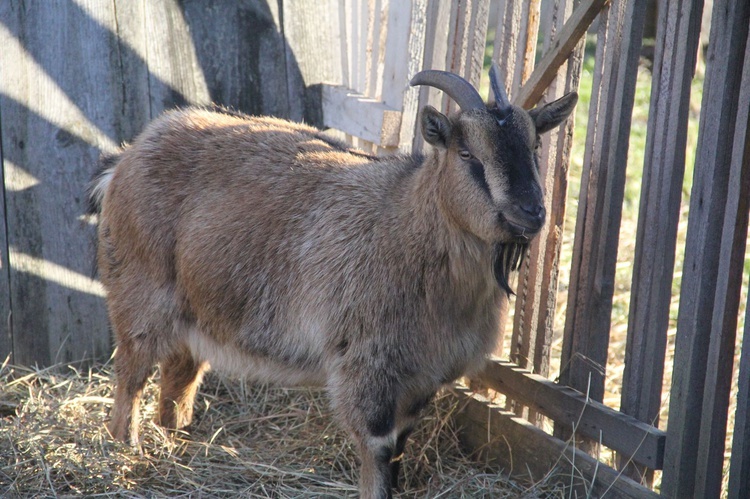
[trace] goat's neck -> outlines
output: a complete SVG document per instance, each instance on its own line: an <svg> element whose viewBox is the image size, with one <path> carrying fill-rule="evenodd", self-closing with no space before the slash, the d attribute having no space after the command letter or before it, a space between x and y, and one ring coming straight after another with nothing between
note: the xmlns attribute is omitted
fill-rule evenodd
<svg viewBox="0 0 750 499"><path fill-rule="evenodd" d="M492 246L459 226L443 201L441 190L441 182L436 182L437 177L442 174L436 153L426 159L422 167L412 178L411 188L404 190L405 202L409 208L404 213L414 213L407 222L412 226L408 232L417 237L422 237L424 246L438 258L447 257L447 278L459 287L472 282L484 288L484 280L492 281L491 269L493 250Z"/></svg>

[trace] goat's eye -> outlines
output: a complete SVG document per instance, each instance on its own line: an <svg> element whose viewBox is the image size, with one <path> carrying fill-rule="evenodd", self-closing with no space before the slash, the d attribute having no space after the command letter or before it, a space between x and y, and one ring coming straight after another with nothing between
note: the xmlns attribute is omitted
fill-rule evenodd
<svg viewBox="0 0 750 499"><path fill-rule="evenodd" d="M459 150L459 154L460 158L467 161L472 159L474 157L473 156L468 150L462 149L463 150Z"/></svg>

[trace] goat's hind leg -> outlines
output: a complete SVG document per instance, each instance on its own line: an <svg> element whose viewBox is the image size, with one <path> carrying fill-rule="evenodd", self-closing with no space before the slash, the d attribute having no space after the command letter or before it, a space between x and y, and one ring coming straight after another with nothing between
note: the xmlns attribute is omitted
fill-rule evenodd
<svg viewBox="0 0 750 499"><path fill-rule="evenodd" d="M204 373L208 367L208 363L196 361L187 346L181 346L161 362L160 368L161 372L161 388L159 404L158 424L168 429L181 429L187 427L192 422L193 406L197 390L200 384Z"/></svg>
<svg viewBox="0 0 750 499"><path fill-rule="evenodd" d="M115 439L125 442L129 442L131 446L137 446L139 441L139 411L141 394L155 363L154 350L128 339L119 343L115 358L115 377L116 383L114 401L110 415L108 430Z"/></svg>

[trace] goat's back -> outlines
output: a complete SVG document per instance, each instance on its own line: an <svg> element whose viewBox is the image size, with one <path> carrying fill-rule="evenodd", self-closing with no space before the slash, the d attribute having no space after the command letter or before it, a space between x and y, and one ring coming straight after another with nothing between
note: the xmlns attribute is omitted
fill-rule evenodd
<svg viewBox="0 0 750 499"><path fill-rule="evenodd" d="M415 234L402 234L394 228L409 216L399 205L399 192L409 186L403 180L416 172L412 161L375 161L361 154L349 152L310 127L272 118L246 118L200 110L183 110L169 113L152 123L118 158L102 207L99 262L114 325L127 324L134 334L186 335L203 352L226 345L311 372L322 371L326 351L341 347L353 323L376 327L384 307L413 308L400 313L406 319L419 312L404 293L425 283L415 282L412 268L424 265L401 256ZM381 303L381 309L373 310L371 303ZM167 341L186 341L181 336Z"/></svg>

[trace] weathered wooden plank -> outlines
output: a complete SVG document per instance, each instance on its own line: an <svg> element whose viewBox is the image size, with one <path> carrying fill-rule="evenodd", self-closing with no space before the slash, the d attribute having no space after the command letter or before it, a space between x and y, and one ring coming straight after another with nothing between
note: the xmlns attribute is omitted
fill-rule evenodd
<svg viewBox="0 0 750 499"><path fill-rule="evenodd" d="M473 33L469 32L472 12L487 12L488 6L487 0L463 0L455 2L440 2L430 0L424 9L425 22L424 43L424 55L422 69L440 69L454 72L463 76L477 86L479 82L479 73L472 69L471 58L480 57L475 54L484 50L484 37L486 37L486 15L480 16L484 19L478 19ZM433 106L445 113L455 110L453 101L443 93L433 88L421 87L419 93L418 109L428 104ZM416 132L412 150L416 152L422 151L424 144L421 134Z"/></svg>
<svg viewBox="0 0 750 499"><path fill-rule="evenodd" d="M744 499L748 490L750 490L750 293L748 293L748 302L746 306L745 323L743 338L743 344L739 369L737 405L735 416L731 458L729 473L728 499ZM750 151L750 147L745 148L746 153ZM750 158L745 157L746 165Z"/></svg>
<svg viewBox="0 0 750 499"><path fill-rule="evenodd" d="M7 239L6 213L5 204L5 189L0 189L0 309L0 358L5 359L12 355L13 351L12 317L11 314L12 308L10 300L10 278L9 259ZM4 156L2 152L2 144L0 141L0 174L4 178L6 165ZM2 117L2 101L0 98L0 140L1 140L3 128ZM3 44L3 36L0 32L0 44ZM0 12L0 20L3 19L1 10ZM0 56L0 66L3 60Z"/></svg>
<svg viewBox="0 0 750 499"><path fill-rule="evenodd" d="M424 58L422 69L432 69L447 70L450 46L447 33L451 24L451 14L453 2L446 2L428 1L426 15L427 19L425 33ZM443 111L443 93L434 88L422 86L419 90L419 109L429 104ZM424 147L424 140L420 133L416 133L413 148L413 152L421 152Z"/></svg>
<svg viewBox="0 0 750 499"><path fill-rule="evenodd" d="M577 433L594 440L598 440L611 449L623 452L633 457L635 462L654 469L661 469L663 462L666 433L652 426L610 408L598 402L587 399L583 394L571 388L559 385L542 376L534 374L511 363L496 360L490 362L479 378L485 385L506 395L553 419L559 424L571 428L575 427Z"/></svg>
<svg viewBox="0 0 750 499"><path fill-rule="evenodd" d="M729 476L728 498L733 499L743 499L750 488L750 293L748 293L748 302L746 306L743 339L743 344L739 369L737 396L737 408L735 413L734 428ZM732 161L742 163L744 175L748 176L750 168L750 112L747 106L739 106ZM743 74L739 102L744 103L750 102L750 33L746 42ZM739 180L738 186L747 185L747 178ZM747 193L750 189L746 186L744 192ZM730 180L730 186L734 185Z"/></svg>
<svg viewBox="0 0 750 499"><path fill-rule="evenodd" d="M384 57L385 38L387 34L387 26L382 23L386 20L385 15L389 6L388 0L368 0L367 4L368 8L367 39L366 70L366 83L364 94L378 98L382 92L382 72Z"/></svg>
<svg viewBox="0 0 750 499"><path fill-rule="evenodd" d="M661 395L672 283L684 172L691 83L694 71L700 34L703 0L666 3L659 11L653 78L648 127L633 270L621 410L645 422L657 425L661 401ZM643 477L650 481L651 474L646 470L633 467L628 472L632 478L639 480ZM624 455L620 462L626 462L628 457Z"/></svg>
<svg viewBox="0 0 750 499"><path fill-rule="evenodd" d="M412 22L419 21L412 16L413 8L424 9L424 2L417 6L412 2L388 2L381 34L382 46L379 50L383 55L376 68L379 92L375 97L388 106L399 111L403 110L405 94L409 94L416 100L419 90L410 88L409 83L410 76L419 71L423 44L423 27L416 26L417 33L412 33ZM400 128L402 126L399 118L398 129L394 130L397 137L387 143L386 148L381 145L380 154L385 154L394 151L394 147L403 146L400 142L402 134ZM411 37L422 38L421 44L415 44ZM403 144L404 148L411 149L411 143ZM417 53L410 52L410 48L417 48ZM413 122L409 132L413 133ZM417 61L414 56L420 56ZM410 127L409 122L405 126Z"/></svg>
<svg viewBox="0 0 750 499"><path fill-rule="evenodd" d="M738 16L743 26L736 26L740 33L731 39L730 44L740 40L744 42L744 68L740 77L736 109L737 114L731 150L720 251L709 346L702 412L696 476L696 495L703 497L718 496L721 491L723 476L723 463L734 358L738 316L741 294L743 268L748 230L748 212L750 206L750 131L747 126L750 121L750 45L748 41L750 18L750 7L725 13L730 16Z"/></svg>
<svg viewBox="0 0 750 499"><path fill-rule="evenodd" d="M407 52L409 56L407 63L407 74L410 78L422 69L427 41L427 32L428 0L413 0L412 4L410 30ZM405 91L402 98L402 117L399 143L401 152L405 153L418 152L418 142L416 138L422 136L418 129L418 117L421 88L408 87Z"/></svg>
<svg viewBox="0 0 750 499"><path fill-rule="evenodd" d="M477 88L479 88L481 75L483 67L487 34L490 4L490 0L472 0L466 39L466 69L463 76Z"/></svg>
<svg viewBox="0 0 750 499"><path fill-rule="evenodd" d="M148 4L168 4L171 25L167 40L164 39L165 26L158 16L153 19L161 37L149 42L161 44L166 48L171 72L177 80L172 84L177 88L185 86L184 94L192 100L208 98L213 102L234 107L249 114L260 114L303 119L301 109L291 109L287 87L286 48L281 25L280 2L251 1L239 2L213 2L209 5L199 0L189 0L180 2L144 2Z"/></svg>
<svg viewBox="0 0 750 499"><path fill-rule="evenodd" d="M544 375L548 374L550 348L557 288L558 263L562 238L562 227L565 216L565 204L567 192L567 176L574 121L572 116L562 127L543 137L540 158L540 175L546 196L546 207L550 220L533 244L519 277L512 340L511 359L520 366L530 368L533 372ZM577 90L581 74L584 44L579 44L570 56L567 68L551 84L547 91L547 100L554 100L571 91ZM545 39L546 48L552 47L557 34L572 11L572 2L561 0L554 3L547 11L549 18L544 21L550 28Z"/></svg>
<svg viewBox="0 0 750 499"><path fill-rule="evenodd" d="M512 98L533 69L534 57L529 58L527 54L532 53L537 49L538 31L529 28L530 18L539 17L540 2L536 0L532 2L515 0L499 0L496 12L497 17L490 21L495 30L492 59L498 66L502 82L510 98ZM508 324L510 308L516 302L512 298L501 307L499 318L499 339L496 352L499 356L503 354L503 345L508 329L510 329L509 350L512 354L518 350L519 340L516 329ZM523 285L523 271L515 289L519 295L527 289ZM493 91L489 90L488 102L493 103L495 99ZM514 360L521 362L517 354Z"/></svg>
<svg viewBox="0 0 750 499"><path fill-rule="evenodd" d="M524 420L490 403L480 396L462 388L454 388L454 392L459 397L461 410L457 411L455 418L459 426L459 434L464 446L478 453L494 467L500 469L514 478L527 483L535 483L551 472L556 472L570 484L565 496L574 497L642 498L657 497L655 493L592 458L569 443L551 436Z"/></svg>
<svg viewBox="0 0 750 499"><path fill-rule="evenodd" d="M520 91L513 99L520 106L529 108L536 104L556 75L559 68L568 58L571 52L579 42L592 22L609 0L584 0L576 8L556 39L553 47L551 47L536 66L533 72ZM636 12L641 19L643 12Z"/></svg>
<svg viewBox="0 0 750 499"><path fill-rule="evenodd" d="M563 341L561 382L588 394L593 400L602 401L604 389L604 366L606 366L617 250L624 189L627 152L645 9L645 0L612 3L600 19L594 77L580 195L566 318Z"/></svg>
<svg viewBox="0 0 750 499"><path fill-rule="evenodd" d="M447 23L446 19L448 3L428 0L424 8L424 42L422 48L422 59L418 64L419 70L426 69L444 69L447 47L446 37L442 36L442 26ZM418 86L417 91L417 101L412 103L412 107L420 111L426 104L439 108L440 104L437 89L426 86ZM409 152L416 154L423 153L426 144L419 129L419 116L415 116L412 146ZM404 119L408 121L409 117L405 114Z"/></svg>
<svg viewBox="0 0 750 499"><path fill-rule="evenodd" d="M538 29L534 29L534 19L539 19L540 1L500 0L497 11L498 15L493 24L495 35L492 58L498 65L504 78L505 87L511 99L516 95L523 83L528 77L533 69L538 36ZM494 96L490 93L490 101L494 103Z"/></svg>
<svg viewBox="0 0 750 499"><path fill-rule="evenodd" d="M282 31L286 46L285 57L291 119L302 120L315 126L323 127L322 94L321 84L341 85L348 84L348 70L346 26L339 0L282 0Z"/></svg>
<svg viewBox="0 0 750 499"><path fill-rule="evenodd" d="M10 272L8 245L8 234L6 222L7 218L6 207L6 190L15 191L14 186L4 181L4 185L0 192L0 358L5 359L13 355L13 334L11 320L12 307L11 303ZM9 24L10 18L18 15L8 2L0 6L0 44L5 48L0 55L0 66L7 69L9 65L7 59L11 56L15 44L10 40L15 36L4 26ZM3 91L0 95L0 173L3 179L10 177L4 170L17 167L4 157L6 156L3 150L5 143L4 137L6 130L3 119L3 110L7 105L5 100L9 98ZM30 187L27 181L17 186L21 188Z"/></svg>
<svg viewBox="0 0 750 499"><path fill-rule="evenodd" d="M489 10L489 0L459 0L451 3L450 20L448 26L448 46L445 69L461 76L478 88L481 73L483 56L486 37L487 23L487 14ZM457 111L457 104L444 94L441 109L445 113Z"/></svg>
<svg viewBox="0 0 750 499"><path fill-rule="evenodd" d="M571 116L559 129L543 136L540 158L540 171L549 221L531 245L523 267L519 272L510 357L518 364L544 376L548 375L557 293L558 265L560 254L567 192L569 157L575 118ZM567 64L547 89L547 100L551 101L568 92L578 89L582 66L584 43L580 43L572 53ZM544 38L545 50L553 46L554 40L572 10L573 3L568 1L555 1L545 12L545 19L541 20L548 27ZM532 409L528 411L528 420L539 426L544 425L543 418ZM516 408L517 414L524 414Z"/></svg>
<svg viewBox="0 0 750 499"><path fill-rule="evenodd" d="M147 49L145 54L149 70L149 87L151 115L155 117L166 109L189 104L210 104L211 98L203 71L198 60L194 43L181 7L175 2L143 2L144 14L143 19ZM157 81L166 83L166 85L156 85Z"/></svg>
<svg viewBox="0 0 750 499"><path fill-rule="evenodd" d="M384 147L397 147L399 144L402 113L375 99L364 97L343 86L322 85L322 100L324 112L324 125L344 132Z"/></svg>
<svg viewBox="0 0 750 499"><path fill-rule="evenodd" d="M735 244L731 243L738 235L731 212L741 207L726 204L730 195L736 195L732 177L734 134L739 106L747 107L747 101L740 104L741 77L750 15L750 3L727 0L714 2L695 165L679 309L664 472L662 482L663 493L669 497L718 496L723 458L723 445L729 377L724 372L732 366L729 342L734 338L732 325L736 320L737 292L736 275L726 275L735 265ZM725 411L715 416L709 413L723 407ZM740 197L747 197L746 189Z"/></svg>
<svg viewBox="0 0 750 499"><path fill-rule="evenodd" d="M0 67L0 107L3 162L12 307L13 363L29 365L108 357L110 350L110 340L101 287L93 281L94 227L80 219L85 210L84 189L100 151L112 149L121 141L132 138L121 133L130 127L123 122L137 114L137 107L148 111L148 103L123 85L123 68L145 68L144 60L118 42L113 3L93 3L82 6L73 2L19 2L0 2ZM0 321L4 330L7 323L7 311Z"/></svg>

